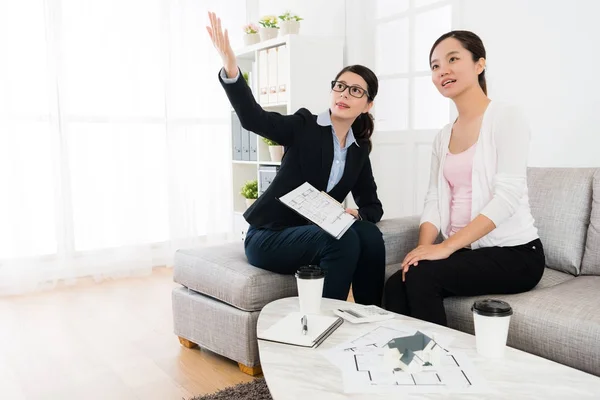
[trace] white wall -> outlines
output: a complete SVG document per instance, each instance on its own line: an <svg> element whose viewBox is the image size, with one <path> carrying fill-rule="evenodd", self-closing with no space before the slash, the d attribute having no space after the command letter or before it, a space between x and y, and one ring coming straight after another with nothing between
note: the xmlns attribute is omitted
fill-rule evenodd
<svg viewBox="0 0 600 400"><path fill-rule="evenodd" d="M375 5L372 1L358 0L346 0L346 29L345 33L346 47L345 59L346 65L357 64L361 64L375 70L374 20Z"/></svg>
<svg viewBox="0 0 600 400"><path fill-rule="evenodd" d="M488 51L488 88L491 99L517 104L522 107L528 116L532 130L532 136L529 165L536 166L572 167L600 167L600 125L600 74L596 73L600 60L597 41L600 37L600 24L596 21L600 11L600 1L588 0L557 1L553 0L452 0L453 16L453 29L469 29L480 35ZM331 35L345 37L345 65L360 63L375 69L375 3L367 0L246 0L248 4L248 18L255 21L263 14L276 14L288 9L303 16L301 33L309 35ZM429 162L411 162L411 157L400 157L391 143L384 140L375 147L374 154L381 164L374 163L374 170L388 217L408 214L422 202L421 181L425 182L429 167ZM400 185L398 173L408 174L418 180L420 185ZM423 146L415 157L425 160L430 151ZM389 47L390 53L396 49L393 42ZM385 138L380 131L374 139ZM414 149L407 148L408 153L415 153Z"/></svg>
<svg viewBox="0 0 600 400"><path fill-rule="evenodd" d="M589 0L558 1L542 0L460 0L458 11L458 25L454 28L472 30L482 38L488 54L488 86L491 99L516 103L524 108L531 122L532 134L530 165L570 167L579 166L600 166L600 54L598 50L600 2Z"/></svg>
<svg viewBox="0 0 600 400"><path fill-rule="evenodd" d="M537 0L456 0L456 24L453 28L472 30L482 37L488 53L488 88L491 99L514 103L523 107L531 123L532 133L530 166L600 166L600 157L595 154L600 147L600 77L596 72L600 62L600 52L596 50L600 29L597 18L600 13L600 1L585 0L561 1ZM248 0L248 19L255 20L263 14L277 14L288 9L303 16L301 34L343 36L346 40L345 64L361 63L374 68L373 3L361 0L331 0L327 1L305 0Z"/></svg>
<svg viewBox="0 0 600 400"><path fill-rule="evenodd" d="M258 14L257 19L265 15L279 15L288 10L298 15L304 19L301 23L300 34L323 36L338 36L343 37L345 32L345 0L329 0L325 1L307 0L258 0Z"/></svg>
<svg viewBox="0 0 600 400"><path fill-rule="evenodd" d="M362 0L329 0L325 1L309 0L247 0L248 20L256 22L261 16L269 14L279 15L283 12L289 10L299 15L304 19L301 23L301 34L320 36L333 36L345 39L346 44L344 65L360 63L372 68L374 63L373 28L373 21L372 17L374 6L370 2Z"/></svg>

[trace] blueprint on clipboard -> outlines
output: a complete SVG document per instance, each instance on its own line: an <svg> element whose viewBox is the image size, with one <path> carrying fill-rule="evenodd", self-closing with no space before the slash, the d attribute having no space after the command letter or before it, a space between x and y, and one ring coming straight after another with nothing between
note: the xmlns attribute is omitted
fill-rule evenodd
<svg viewBox="0 0 600 400"><path fill-rule="evenodd" d="M338 239L348 230L355 220L353 216L345 212L345 208L340 203L324 192L318 190L313 186L307 182L279 198L281 202L312 222L319 226L334 237Z"/></svg>
<svg viewBox="0 0 600 400"><path fill-rule="evenodd" d="M394 338L413 335L417 330L405 325L387 321L381 324L367 326L362 334L327 351L324 356L342 371L344 393L395 393L399 395L405 393L485 393L489 391L489 387L485 380L481 378L468 358L462 353L449 350L447 345L452 341L450 338L438 335L431 335L443 349L439 365L416 372L406 372L400 369L390 367L385 358L386 349L385 345Z"/></svg>

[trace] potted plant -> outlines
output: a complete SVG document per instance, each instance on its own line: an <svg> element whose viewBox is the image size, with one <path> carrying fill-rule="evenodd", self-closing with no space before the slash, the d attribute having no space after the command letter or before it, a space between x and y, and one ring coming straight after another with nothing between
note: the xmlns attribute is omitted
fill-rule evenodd
<svg viewBox="0 0 600 400"><path fill-rule="evenodd" d="M272 15L262 17L259 21L260 26L259 31L261 41L272 39L277 37L278 27L277 23L278 23L277 17Z"/></svg>
<svg viewBox="0 0 600 400"><path fill-rule="evenodd" d="M243 26L243 30L245 34L243 38L244 40L244 45L247 46L255 44L260 42L259 28L254 24L253 23L249 23L249 24Z"/></svg>
<svg viewBox="0 0 600 400"><path fill-rule="evenodd" d="M281 36L289 34L298 34L300 27L300 22L303 18L299 17L298 15L294 14L288 11L278 17L281 21L280 26L280 34Z"/></svg>
<svg viewBox="0 0 600 400"><path fill-rule="evenodd" d="M248 181L242 186L240 194L244 197L247 208L251 206L254 203L258 196L258 185L257 180Z"/></svg>
<svg viewBox="0 0 600 400"><path fill-rule="evenodd" d="M261 139L266 143L269 147L268 147L271 160L271 161L276 162L280 162L282 159L284 152L283 146L280 145L274 141L266 138Z"/></svg>

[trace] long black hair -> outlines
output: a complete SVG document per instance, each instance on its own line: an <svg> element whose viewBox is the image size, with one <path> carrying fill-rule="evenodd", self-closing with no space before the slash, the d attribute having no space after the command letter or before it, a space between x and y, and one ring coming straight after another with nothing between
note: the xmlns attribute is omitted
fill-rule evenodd
<svg viewBox="0 0 600 400"><path fill-rule="evenodd" d="M358 116L351 126L356 139L359 144L365 144L370 152L372 148L371 137L374 130L374 120L372 115L368 112ZM352 72L362 77L367 84L368 102L372 102L378 93L378 79L374 72L368 68L362 65L351 65L344 68L336 75L335 80L337 80L344 72Z"/></svg>

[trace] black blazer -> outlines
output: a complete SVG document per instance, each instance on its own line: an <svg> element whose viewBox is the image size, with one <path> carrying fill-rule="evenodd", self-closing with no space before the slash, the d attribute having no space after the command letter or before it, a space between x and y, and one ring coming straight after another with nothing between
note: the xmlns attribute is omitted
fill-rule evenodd
<svg viewBox="0 0 600 400"><path fill-rule="evenodd" d="M240 76L234 84L225 84L219 75L219 79L242 125L246 130L254 132L285 146L286 150L278 173L267 189L243 215L250 225L259 228L279 229L310 224L307 220L280 202L279 198L307 181L319 190L326 191L334 154L332 131L330 126L321 126L316 123L316 116L303 107L292 115L282 115L278 113L265 111L257 103L248 85ZM374 223L380 221L383 214L382 204L377 196L375 183L370 162L367 143L359 143L360 147L354 144L348 148L345 167L340 182L327 193L341 203L351 191L358 207L361 218Z"/></svg>

